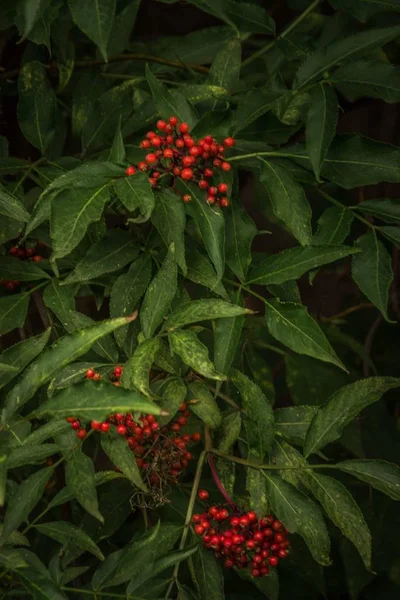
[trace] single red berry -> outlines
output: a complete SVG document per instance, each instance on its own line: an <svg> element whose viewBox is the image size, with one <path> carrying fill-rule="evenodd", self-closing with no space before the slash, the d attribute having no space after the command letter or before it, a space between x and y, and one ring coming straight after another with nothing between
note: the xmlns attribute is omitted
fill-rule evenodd
<svg viewBox="0 0 400 600"><path fill-rule="evenodd" d="M207 177L208 178L213 176L213 171L211 169L207 168L205 168L203 173L204 177Z"/></svg>
<svg viewBox="0 0 400 600"><path fill-rule="evenodd" d="M155 147L160 147L162 142L161 138L159 136L155 135L156 136L153 136L151 140L151 144Z"/></svg>
<svg viewBox="0 0 400 600"><path fill-rule="evenodd" d="M232 137L227 137L224 141L225 146L229 147L233 147L235 144L235 139Z"/></svg>
<svg viewBox="0 0 400 600"><path fill-rule="evenodd" d="M261 555L264 559L268 557L270 553L269 552L267 549L263 549L261 552Z"/></svg>
<svg viewBox="0 0 400 600"><path fill-rule="evenodd" d="M181 172L181 178L185 180L189 180L193 178L193 170L190 168L183 168Z"/></svg>
<svg viewBox="0 0 400 600"><path fill-rule="evenodd" d="M126 176L131 176L135 174L136 172L136 171L135 167L131 166L128 166L125 171Z"/></svg>
<svg viewBox="0 0 400 600"><path fill-rule="evenodd" d="M196 432L191 435L192 442L199 443L197 442L201 441L202 436L201 435L199 432Z"/></svg>
<svg viewBox="0 0 400 600"><path fill-rule="evenodd" d="M205 531L204 527L200 525L196 525L194 528L195 533L198 535L202 536L205 532Z"/></svg>
<svg viewBox="0 0 400 600"><path fill-rule="evenodd" d="M188 133L189 131L189 125L186 123L184 122L180 124L178 128L181 133L184 134Z"/></svg>
<svg viewBox="0 0 400 600"><path fill-rule="evenodd" d="M77 419L74 417L68 417L67 419L66 417L66 422L70 423L70 424L74 423Z"/></svg>
<svg viewBox="0 0 400 600"><path fill-rule="evenodd" d="M227 568L232 568L234 566L234 562L231 559L227 558L224 563L224 566Z"/></svg>
<svg viewBox="0 0 400 600"><path fill-rule="evenodd" d="M260 571L261 576L265 576L268 575L269 571L269 567L267 566L261 566Z"/></svg>
<svg viewBox="0 0 400 600"><path fill-rule="evenodd" d="M168 122L165 127L164 132L167 134L171 134L172 130L173 132L173 128Z"/></svg>
<svg viewBox="0 0 400 600"><path fill-rule="evenodd" d="M95 371L92 369L88 369L86 372L86 378L89 379L93 378L95 374Z"/></svg>
<svg viewBox="0 0 400 600"><path fill-rule="evenodd" d="M256 531L254 534L253 539L254 537L255 542L259 543L263 541L264 537L263 532L259 531Z"/></svg>
<svg viewBox="0 0 400 600"><path fill-rule="evenodd" d="M151 429L153 432L159 430L160 426L159 423L155 422L154 421L151 425Z"/></svg>
<svg viewBox="0 0 400 600"><path fill-rule="evenodd" d="M207 196L206 200L207 204L211 205L215 204L216 200L216 197L214 196Z"/></svg>
<svg viewBox="0 0 400 600"><path fill-rule="evenodd" d="M147 163L151 164L157 161L157 158L155 154L153 153L148 153L145 158Z"/></svg>
<svg viewBox="0 0 400 600"><path fill-rule="evenodd" d="M215 506L211 506L208 511L208 514L214 518L219 511L217 507Z"/></svg>
<svg viewBox="0 0 400 600"><path fill-rule="evenodd" d="M177 139L175 142L175 146L178 148L184 148L185 146L185 142L181 139Z"/></svg>
<svg viewBox="0 0 400 600"><path fill-rule="evenodd" d="M205 529L209 529L210 527L210 521L207 519L202 519L200 523L204 528Z"/></svg>
<svg viewBox="0 0 400 600"><path fill-rule="evenodd" d="M180 176L181 174L181 169L178 167L174 167L173 170L173 174L176 176Z"/></svg>
<svg viewBox="0 0 400 600"><path fill-rule="evenodd" d="M172 423L170 426L171 431L175 431L176 432L180 431L180 427L181 428L179 424L177 423Z"/></svg>
<svg viewBox="0 0 400 600"><path fill-rule="evenodd" d="M154 177L149 177L149 182L151 186L155 186L156 184L156 179L152 178Z"/></svg>
<svg viewBox="0 0 400 600"><path fill-rule="evenodd" d="M77 431L77 437L82 440L86 438L87 433L85 429L79 429L81 430Z"/></svg>
<svg viewBox="0 0 400 600"><path fill-rule="evenodd" d="M81 426L79 421L74 421L71 426L72 426L72 429L77 430L79 430Z"/></svg>
<svg viewBox="0 0 400 600"><path fill-rule="evenodd" d="M230 163L226 162L222 162L221 166L222 170L226 171L227 172L231 170L231 166Z"/></svg>
<svg viewBox="0 0 400 600"><path fill-rule="evenodd" d="M261 554L255 554L253 558L253 563L257 564L258 565L263 562L263 558Z"/></svg>
<svg viewBox="0 0 400 600"><path fill-rule="evenodd" d="M199 189L207 189L209 185L207 181L203 179L198 182Z"/></svg>
<svg viewBox="0 0 400 600"><path fill-rule="evenodd" d="M44 258L40 255L36 255L34 256L33 256L31 260L34 262L39 262Z"/></svg>
<svg viewBox="0 0 400 600"><path fill-rule="evenodd" d="M276 544L274 543L270 545L270 548L272 552L278 552L280 548L279 544Z"/></svg>
<svg viewBox="0 0 400 600"><path fill-rule="evenodd" d="M219 159L217 158L213 160L213 165L219 168L220 166L221 168L222 161Z"/></svg>
<svg viewBox="0 0 400 600"><path fill-rule="evenodd" d="M105 433L109 432L110 428L110 424L106 422L103 422L100 427L100 430L104 433Z"/></svg>
<svg viewBox="0 0 400 600"><path fill-rule="evenodd" d="M253 511L251 511L247 513L247 516L250 521L254 523L254 522L258 521L257 514Z"/></svg>
<svg viewBox="0 0 400 600"><path fill-rule="evenodd" d="M218 186L218 191L223 194L226 194L228 191L228 184L226 183L220 183Z"/></svg>
<svg viewBox="0 0 400 600"><path fill-rule="evenodd" d="M122 373L123 368L122 366L119 366L115 367L113 372L115 377L120 377Z"/></svg>
<svg viewBox="0 0 400 600"><path fill-rule="evenodd" d="M252 569L251 573L252 577L256 577L254 578L260 577L260 570L256 569Z"/></svg>
<svg viewBox="0 0 400 600"><path fill-rule="evenodd" d="M93 420L91 422L91 428L95 430L100 430L101 426L101 422Z"/></svg>
<svg viewBox="0 0 400 600"><path fill-rule="evenodd" d="M142 161L138 163L138 168L139 170L144 172L145 171L146 171L148 167L146 163Z"/></svg>
<svg viewBox="0 0 400 600"><path fill-rule="evenodd" d="M151 140L151 139L158 134L154 133L156 132L150 131L148 133L147 131L146 138L147 138Z"/></svg>
<svg viewBox="0 0 400 600"><path fill-rule="evenodd" d="M242 516L240 519L240 526L242 527L246 527L248 526L250 522L247 516Z"/></svg>
<svg viewBox="0 0 400 600"><path fill-rule="evenodd" d="M246 541L246 547L249 549L254 549L256 545L256 541L255 543L254 539L250 539Z"/></svg>
<svg viewBox="0 0 400 600"><path fill-rule="evenodd" d="M209 492L206 490L199 490L198 494L198 498L203 501L204 501L208 500L209 496Z"/></svg>
<svg viewBox="0 0 400 600"><path fill-rule="evenodd" d="M168 148L166 149L164 149L163 154L164 157L168 159L172 159L174 155L173 150Z"/></svg>
<svg viewBox="0 0 400 600"><path fill-rule="evenodd" d="M147 149L151 147L151 143L150 140L146 139L141 141L140 146L143 149Z"/></svg>
<svg viewBox="0 0 400 600"><path fill-rule="evenodd" d="M272 524L272 528L274 531L278 531L282 528L282 524L279 520L275 520Z"/></svg>
<svg viewBox="0 0 400 600"><path fill-rule="evenodd" d="M101 375L99 373L95 373L92 379L95 381L97 381L101 380Z"/></svg>
<svg viewBox="0 0 400 600"><path fill-rule="evenodd" d="M125 435L127 432L127 428L123 425L119 425L116 430L119 435Z"/></svg>
<svg viewBox="0 0 400 600"><path fill-rule="evenodd" d="M229 516L229 511L226 509L221 509L219 512L219 520L224 520L228 518Z"/></svg>
<svg viewBox="0 0 400 600"><path fill-rule="evenodd" d="M160 130L164 130L167 124L166 123L164 120L158 120L156 124L157 128Z"/></svg>
<svg viewBox="0 0 400 600"><path fill-rule="evenodd" d="M171 135L167 135L165 139L167 145L173 145L174 141L174 137Z"/></svg>
<svg viewBox="0 0 400 600"><path fill-rule="evenodd" d="M288 551L284 549L280 549L278 552L278 557L284 559L282 558L286 558L288 554Z"/></svg>
<svg viewBox="0 0 400 600"><path fill-rule="evenodd" d="M174 127L175 126L176 126L178 122L178 118L176 116L172 116L168 118L170 125Z"/></svg>
<svg viewBox="0 0 400 600"><path fill-rule="evenodd" d="M231 525L234 527L238 527L240 523L240 518L238 517L232 517L230 521Z"/></svg>
<svg viewBox="0 0 400 600"><path fill-rule="evenodd" d="M184 156L182 160L182 165L185 167L190 167L195 162L195 158L192 156Z"/></svg>
<svg viewBox="0 0 400 600"><path fill-rule="evenodd" d="M222 208L226 208L230 206L230 201L227 197L223 197L219 199L219 204Z"/></svg>
<svg viewBox="0 0 400 600"><path fill-rule="evenodd" d="M272 556L268 559L269 564L273 567L276 567L278 565L279 561L278 557Z"/></svg>
<svg viewBox="0 0 400 600"><path fill-rule="evenodd" d="M9 253L11 255L17 255L18 253L18 248L15 246L14 246L10 248Z"/></svg>
<svg viewBox="0 0 400 600"><path fill-rule="evenodd" d="M192 198L191 195L187 194L184 194L182 198L185 203L191 202Z"/></svg>
<svg viewBox="0 0 400 600"><path fill-rule="evenodd" d="M196 157L197 155L198 157L201 152L200 148L199 147L194 145L195 146L190 147L189 153L190 155Z"/></svg>

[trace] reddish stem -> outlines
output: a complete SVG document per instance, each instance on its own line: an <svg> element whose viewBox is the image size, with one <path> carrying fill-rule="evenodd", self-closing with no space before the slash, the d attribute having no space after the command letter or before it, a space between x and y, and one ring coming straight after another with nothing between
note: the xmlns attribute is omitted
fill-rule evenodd
<svg viewBox="0 0 400 600"><path fill-rule="evenodd" d="M223 486L221 481L220 481L218 473L215 465L214 458L210 453L208 456L208 463L215 483L220 492L228 504L237 511L237 507L232 500Z"/></svg>

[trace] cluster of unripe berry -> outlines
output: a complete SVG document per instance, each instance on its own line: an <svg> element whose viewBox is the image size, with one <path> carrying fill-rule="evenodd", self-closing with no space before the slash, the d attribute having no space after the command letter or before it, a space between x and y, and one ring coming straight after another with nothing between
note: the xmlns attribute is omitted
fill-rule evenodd
<svg viewBox="0 0 400 600"><path fill-rule="evenodd" d="M126 176L134 175L138 170L149 173L149 181L152 186L157 186L160 179L165 176L170 176L173 189L175 189L175 182L176 178L197 183L200 189L206 191L206 200L209 205L218 204L222 207L228 207L230 202L227 196L229 186L225 183L211 185L211 180L217 168L227 173L231 168L230 163L225 160L223 156L226 149L234 146L235 142L234 138L228 136L221 145L213 136L208 135L196 141L189 133L189 125L183 122L179 123L177 117L171 116L168 121L160 120L156 123L158 134L150 130L140 144L141 148L149 151L144 160L135 165L128 166L126 170ZM192 198L188 193L182 196L183 202L190 202Z"/></svg>
<svg viewBox="0 0 400 600"><path fill-rule="evenodd" d="M9 254L14 257L20 260L29 260L33 262L40 262L43 258L38 252L37 247L29 247L25 248L16 246L12 246L9 250ZM11 292L16 290L21 284L21 282L17 280L12 280L0 279L0 285L3 285L6 290Z"/></svg>
<svg viewBox="0 0 400 600"><path fill-rule="evenodd" d="M279 520L270 515L259 520L255 512L251 511L242 513L235 509L212 505L203 514L194 514L192 518L195 533L203 538L203 543L205 548L214 550L218 558L224 558L224 567L229 568L235 567L239 569L249 568L251 575L256 578L268 575L270 567L277 567L279 560L288 557L290 544L287 538L287 531ZM209 493L205 490L200 490L198 496L201 501L208 501Z"/></svg>

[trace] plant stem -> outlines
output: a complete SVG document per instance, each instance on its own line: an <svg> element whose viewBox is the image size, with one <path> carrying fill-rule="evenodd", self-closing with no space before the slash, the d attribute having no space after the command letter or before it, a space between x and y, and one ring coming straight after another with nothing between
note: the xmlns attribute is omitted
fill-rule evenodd
<svg viewBox="0 0 400 600"><path fill-rule="evenodd" d="M180 551L184 548L188 534L197 494L204 465L207 453L206 451L202 451L199 457L190 498L186 515L183 534L182 535L179 547ZM174 586L177 582L180 564L179 562L175 567L173 572L172 579L165 596L166 600L168 598Z"/></svg>
<svg viewBox="0 0 400 600"><path fill-rule="evenodd" d="M22 184L30 175L32 170L46 160L45 157L42 157L35 162L30 164L28 168L16 185L14 188L12 193L15 194L18 189Z"/></svg>
<svg viewBox="0 0 400 600"><path fill-rule="evenodd" d="M372 308L376 308L374 304L370 303L364 303L366 302L353 306L352 306L337 313L330 317L325 317L321 316L320 319L323 322L331 322L340 319L349 315L362 309Z"/></svg>
<svg viewBox="0 0 400 600"><path fill-rule="evenodd" d="M345 205L338 201L334 198L328 195L327 193L320 189L315 190L323 197L331 203L340 208L340 209L344 209L350 211L353 215L356 218L372 229L375 229L375 226L366 219L365 219L359 215L353 210L355 207L352 208Z"/></svg>
<svg viewBox="0 0 400 600"><path fill-rule="evenodd" d="M229 162L245 159L252 158L259 158L260 156L281 157L297 157L297 155L276 151L267 151L263 152L256 152L247 154L239 155L224 159Z"/></svg>
<svg viewBox="0 0 400 600"><path fill-rule="evenodd" d="M222 399L230 405L236 409L241 411L242 410L240 406L231 398L225 394L221 392L214 387L209 385L205 386L214 394Z"/></svg>
<svg viewBox="0 0 400 600"><path fill-rule="evenodd" d="M210 456L208 456L208 463L215 483L218 489L228 504L232 507L236 509L236 507L234 503L223 486L218 474L212 454L212 450L209 451Z"/></svg>
<svg viewBox="0 0 400 600"><path fill-rule="evenodd" d="M242 63L242 67L246 66L250 64L272 48L279 40L283 39L296 27L317 7L321 0L314 0L302 13L285 28L279 36L270 42L265 46L257 51L245 60Z"/></svg>

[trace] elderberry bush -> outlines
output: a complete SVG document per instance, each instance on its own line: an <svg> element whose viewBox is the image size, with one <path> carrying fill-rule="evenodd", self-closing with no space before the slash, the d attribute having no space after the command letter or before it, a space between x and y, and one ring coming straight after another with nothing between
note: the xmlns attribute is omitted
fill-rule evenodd
<svg viewBox="0 0 400 600"><path fill-rule="evenodd" d="M265 600L391 600L399 597L399 574L399 372L400 133L397 122L400 97L400 6L398 0L211 0L1 0L0 15L0 598L24 600Z"/></svg>

